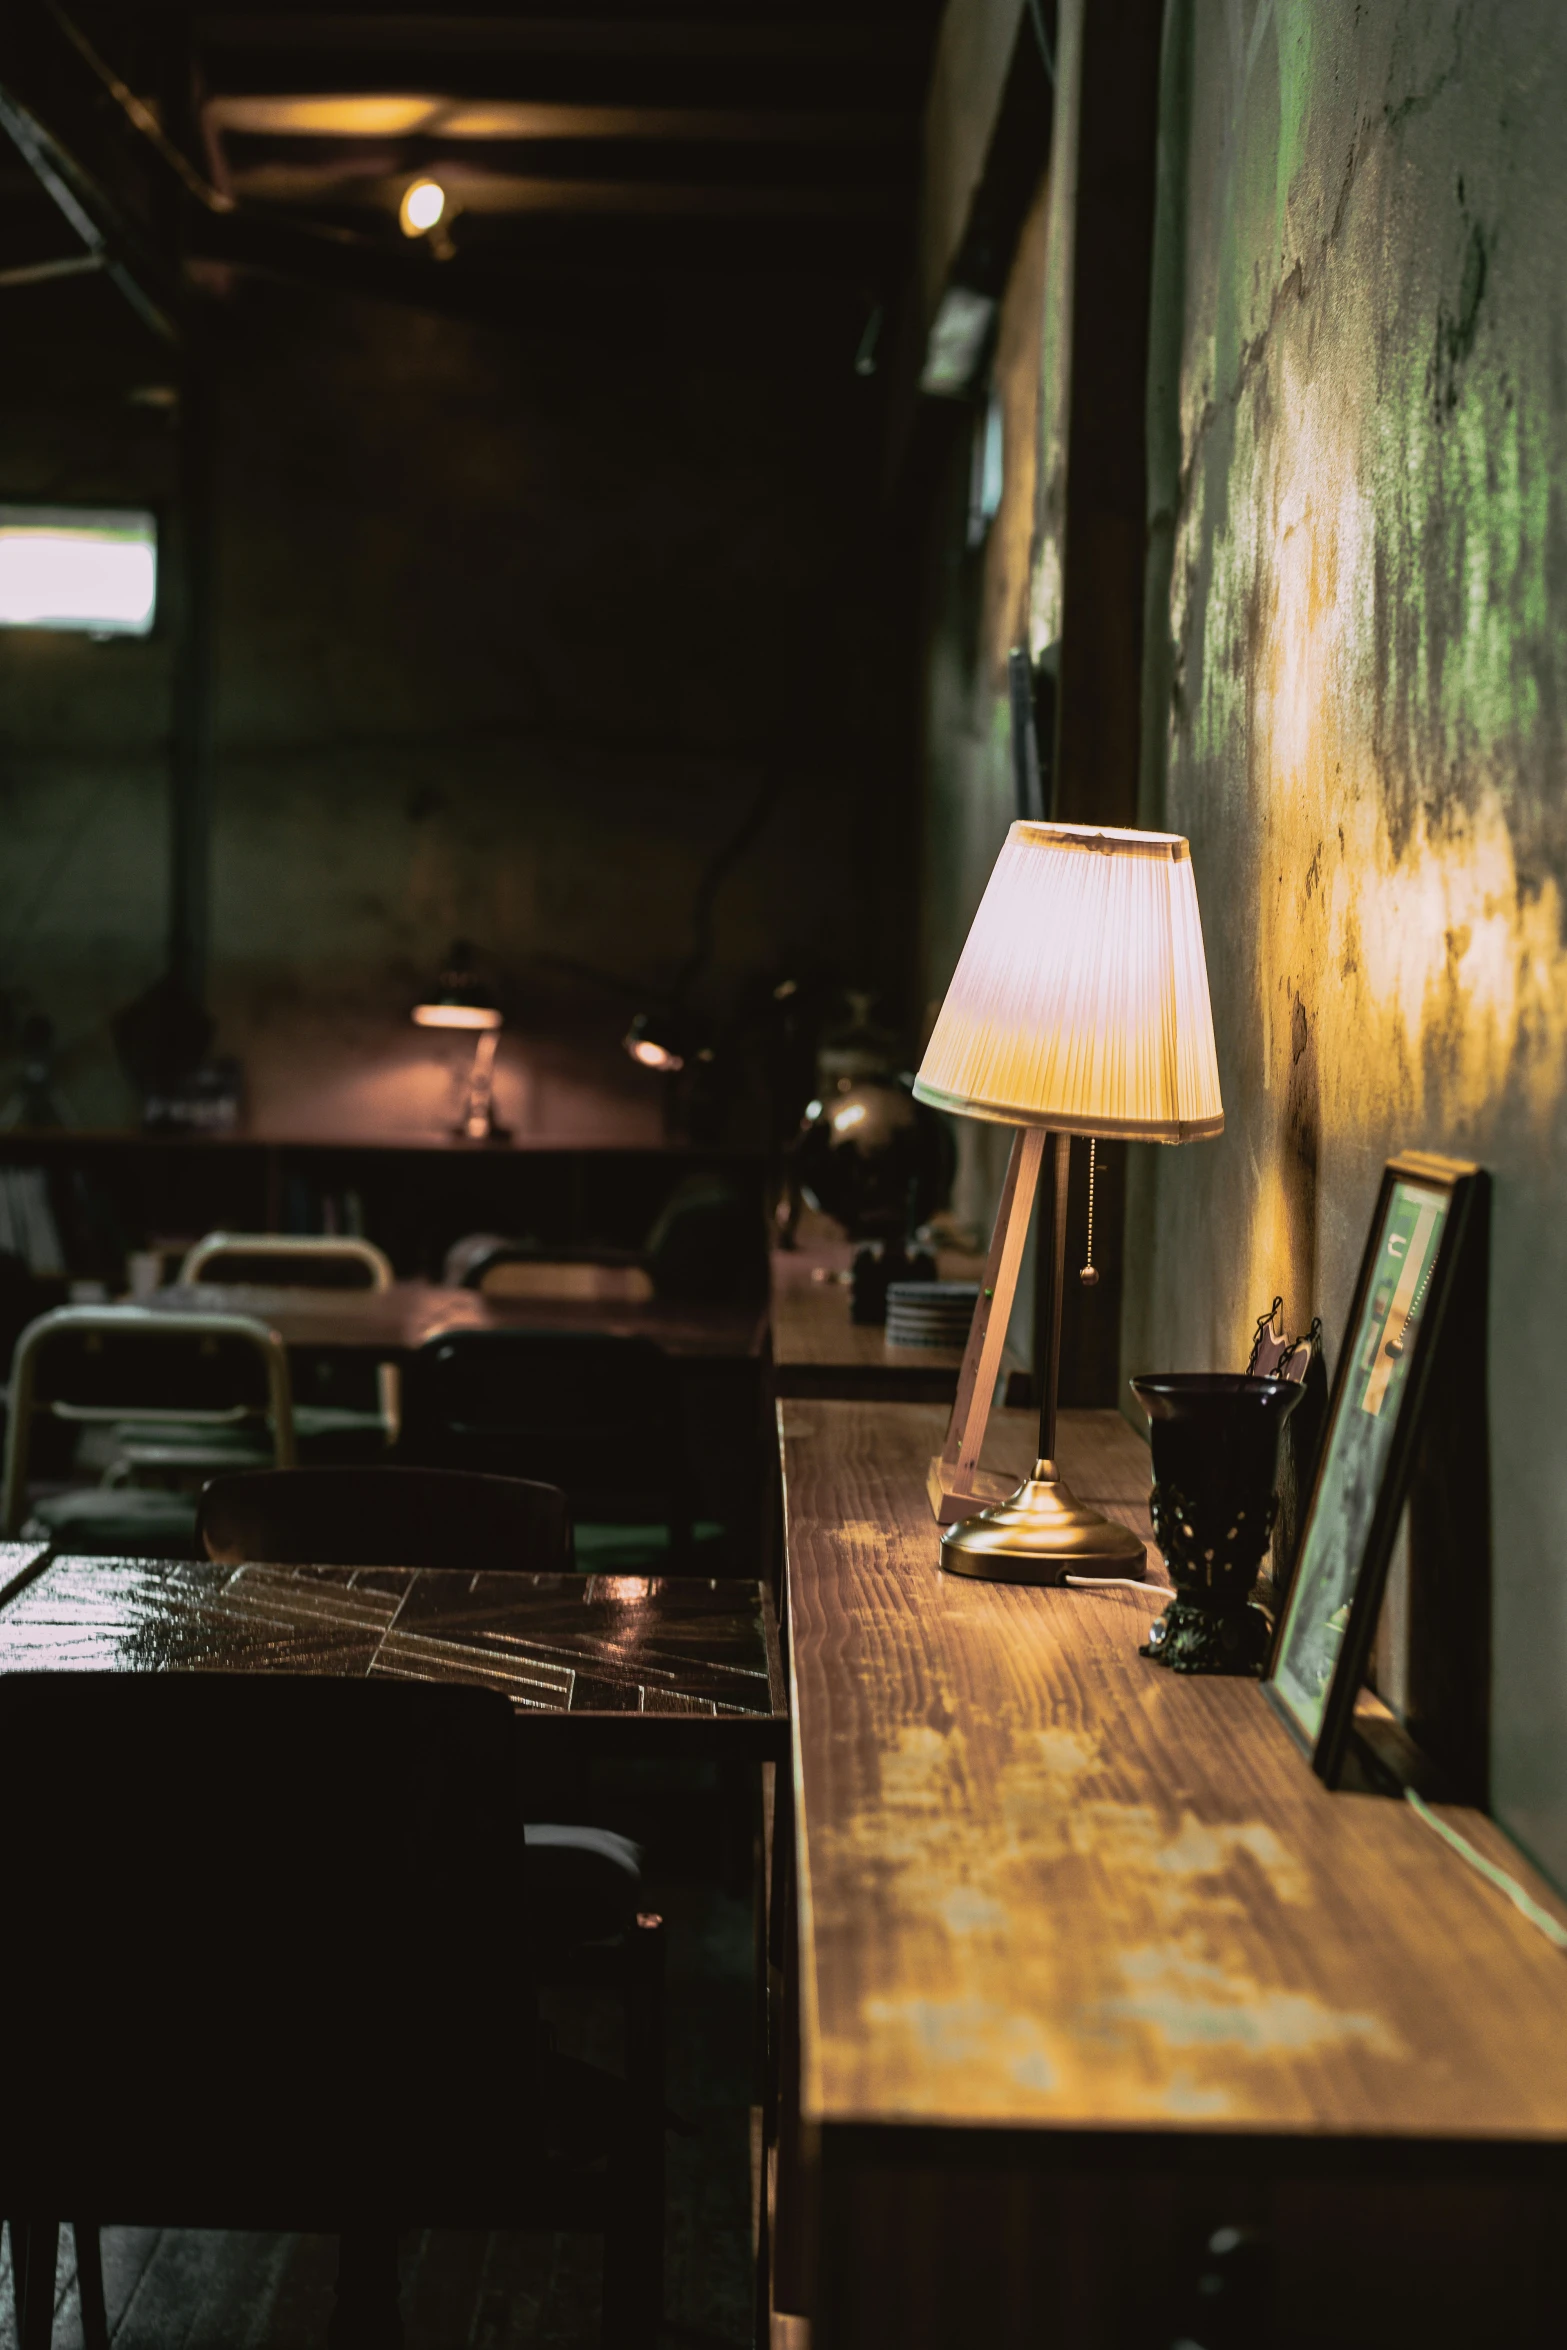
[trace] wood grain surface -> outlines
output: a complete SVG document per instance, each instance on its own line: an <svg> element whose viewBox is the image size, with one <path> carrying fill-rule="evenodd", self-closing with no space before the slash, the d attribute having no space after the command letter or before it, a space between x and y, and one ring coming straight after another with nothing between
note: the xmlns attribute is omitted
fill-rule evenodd
<svg viewBox="0 0 1567 2350"><path fill-rule="evenodd" d="M943 1417L927 1405L781 1402L800 1880L804 2114L820 2124L905 2124L1534 2142L1567 2140L1567 1958L1398 1801L1324 1791L1250 1682L1177 1677L1137 1655L1152 1603L1140 1594L1029 1590L942 1576L922 1481ZM1062 1466L1080 1494L1131 1512L1148 1456L1113 1415L1062 1415ZM990 1462L1021 1461L1030 1439L1020 1415L998 1414ZM1492 1826L1456 1809L1446 1815L1493 1852L1507 1848ZM1512 1851L1508 1865L1559 1917L1567 1910Z"/></svg>
<svg viewBox="0 0 1567 2350"><path fill-rule="evenodd" d="M759 1305L570 1298L504 1298L423 1282L401 1281L382 1292L309 1290L241 1285L170 1286L143 1301L152 1309L249 1314L275 1328L288 1347L364 1349L386 1360L410 1354L430 1339L452 1331L514 1326L649 1337L673 1356L738 1360L757 1358L765 1340L766 1314Z"/></svg>

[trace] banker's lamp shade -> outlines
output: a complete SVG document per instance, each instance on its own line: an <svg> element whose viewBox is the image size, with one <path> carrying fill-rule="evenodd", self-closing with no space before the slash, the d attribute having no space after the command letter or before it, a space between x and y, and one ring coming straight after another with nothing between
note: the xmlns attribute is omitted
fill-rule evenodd
<svg viewBox="0 0 1567 2350"><path fill-rule="evenodd" d="M1188 842L1176 835L1022 821L1012 824L947 993L914 1086L915 1096L940 1109L1003 1123L1047 1127L1058 1133L1180 1142L1219 1134L1223 1119L1199 910Z"/></svg>
<svg viewBox="0 0 1567 2350"><path fill-rule="evenodd" d="M455 941L437 984L411 1009L413 1023L424 1027L484 1032L500 1030L505 1020L493 987L474 973L472 950L466 941Z"/></svg>

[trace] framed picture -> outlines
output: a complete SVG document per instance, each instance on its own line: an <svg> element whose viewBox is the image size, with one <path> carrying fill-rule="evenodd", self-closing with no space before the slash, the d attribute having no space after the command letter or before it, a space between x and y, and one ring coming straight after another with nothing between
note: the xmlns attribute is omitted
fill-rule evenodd
<svg viewBox="0 0 1567 2350"><path fill-rule="evenodd" d="M1411 1469L1467 1223L1484 1175L1476 1166L1412 1151L1389 1161L1384 1172L1329 1404L1327 1425L1291 1587L1277 1626L1263 1682L1266 1695L1327 1785L1336 1785L1342 1772Z"/></svg>

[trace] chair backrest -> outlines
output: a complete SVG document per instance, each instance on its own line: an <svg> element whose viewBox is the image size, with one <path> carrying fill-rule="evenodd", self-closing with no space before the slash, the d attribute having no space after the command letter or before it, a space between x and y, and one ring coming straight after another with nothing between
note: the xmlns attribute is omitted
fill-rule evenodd
<svg viewBox="0 0 1567 2350"><path fill-rule="evenodd" d="M588 1516L605 1497L659 1497L676 1536L690 1530L689 1471L675 1365L648 1339L587 1332L536 1331L521 1327L447 1333L425 1342L408 1368L404 1391L403 1454L410 1462L541 1479L564 1487L575 1513Z"/></svg>
<svg viewBox="0 0 1567 2350"><path fill-rule="evenodd" d="M269 2179L274 2211L353 2192L353 2164L387 2168L419 2147L411 2132L451 2123L452 2074L470 2071L472 2052L435 2045L457 2014L471 2015L526 2049L532 2006L516 1975L524 1920L518 1730L506 1699L474 1686L257 1675L57 1672L0 1677L0 1784L19 1791L7 1833L10 2011L21 2001L31 2018L8 2052L0 2189L6 2208L77 2208L73 2194L104 2215L133 2202L141 2216L206 2224L246 2224L244 2205ZM252 2208L249 2225L280 2224Z"/></svg>
<svg viewBox="0 0 1567 2350"><path fill-rule="evenodd" d="M658 1298L694 1302L746 1302L767 1295L768 1257L764 1215L759 1197L718 1175L697 1173L683 1180L661 1210L648 1235L643 1256Z"/></svg>
<svg viewBox="0 0 1567 2350"><path fill-rule="evenodd" d="M488 1264L475 1285L484 1295L502 1298L577 1300L606 1303L650 1303L655 1295L651 1277L642 1266L567 1260L533 1260L505 1257Z"/></svg>
<svg viewBox="0 0 1567 2350"><path fill-rule="evenodd" d="M441 1469L343 1466L236 1472L210 1481L201 1497L197 1530L209 1557L225 1564L258 1561L295 1565L392 1566L559 1572L569 1564L570 1539L565 1494L556 1486L517 1478Z"/></svg>
<svg viewBox="0 0 1567 2350"><path fill-rule="evenodd" d="M581 1299L616 1302L649 1302L655 1294L652 1280L637 1251L604 1247L553 1248L532 1240L474 1232L448 1249L442 1275L447 1285L478 1290L493 1296Z"/></svg>
<svg viewBox="0 0 1567 2350"><path fill-rule="evenodd" d="M42 1411L67 1420L107 1422L123 1419L223 1425L268 1423L278 1467L291 1467L294 1456L292 1396L286 1352L277 1334L250 1317L153 1311L135 1306L64 1307L35 1320L21 1335L12 1361L3 1489L0 1493L0 1536L14 1533L22 1521L33 1418Z"/></svg>
<svg viewBox="0 0 1567 2350"><path fill-rule="evenodd" d="M367 1240L349 1236L291 1236L214 1231L207 1234L188 1251L178 1276L182 1285L210 1284L384 1291L392 1285L395 1270L383 1251Z"/></svg>

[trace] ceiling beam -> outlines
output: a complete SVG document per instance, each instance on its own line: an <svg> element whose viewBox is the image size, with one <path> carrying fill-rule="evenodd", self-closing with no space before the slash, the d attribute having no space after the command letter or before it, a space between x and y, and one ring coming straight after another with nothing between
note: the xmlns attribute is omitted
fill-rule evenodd
<svg viewBox="0 0 1567 2350"><path fill-rule="evenodd" d="M731 182L683 183L646 179L618 180L536 176L488 170L462 177L445 170L441 179L466 214L636 215L671 218L891 220L904 209L898 192L874 186L764 185ZM315 165L302 161L272 161L249 169L235 165L232 182L238 197L280 204L345 201L373 206L389 217L407 181L407 171L360 174L339 160Z"/></svg>
<svg viewBox="0 0 1567 2350"><path fill-rule="evenodd" d="M153 251L90 172L9 88L0 85L0 124L56 207L81 240L86 260L101 268L145 325L159 338L172 344L180 342L178 278Z"/></svg>
<svg viewBox="0 0 1567 2350"><path fill-rule="evenodd" d="M206 101L205 114L224 132L255 136L309 138L437 137L452 141L576 140L593 141L677 141L687 143L837 145L911 141L914 125L897 112L784 110L761 107L682 107L510 101L413 94L267 94L218 95Z"/></svg>

